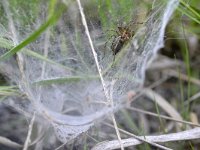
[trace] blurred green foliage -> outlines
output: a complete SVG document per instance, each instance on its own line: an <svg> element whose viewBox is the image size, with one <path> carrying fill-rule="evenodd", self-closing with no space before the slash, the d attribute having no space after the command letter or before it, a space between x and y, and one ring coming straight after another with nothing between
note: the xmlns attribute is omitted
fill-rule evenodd
<svg viewBox="0 0 200 150"><path fill-rule="evenodd" d="M136 8L136 4L135 1L131 0L119 0L115 1L111 0L100 0L102 1L97 1L98 6L98 10L101 22L101 25L104 30L116 28L116 25L125 22L129 23L128 22L132 21L132 19L134 15L134 9Z"/></svg>
<svg viewBox="0 0 200 150"><path fill-rule="evenodd" d="M11 11L14 16L13 15L14 20L19 22L21 26L25 27L29 25L31 24L29 23L34 23L37 18L38 17L40 12L39 13L40 8L39 8L41 1L39 0L27 0L29 1L21 0L9 0L9 7Z"/></svg>

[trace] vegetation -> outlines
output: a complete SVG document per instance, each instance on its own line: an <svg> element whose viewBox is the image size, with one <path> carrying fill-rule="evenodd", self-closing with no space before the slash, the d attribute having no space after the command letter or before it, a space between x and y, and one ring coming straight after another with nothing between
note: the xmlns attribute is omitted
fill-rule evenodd
<svg viewBox="0 0 200 150"><path fill-rule="evenodd" d="M27 1L21 0L2 0L0 3L0 11L1 15L0 20L0 108L1 115L0 120L1 125L0 134L0 149L18 149L22 148L27 149L90 149L102 141L111 141L115 139L126 139L132 137L141 140L139 137L151 135L162 135L172 133L177 133L181 137L182 131L189 130L199 126L200 113L199 109L200 91L200 50L200 32L199 28L200 24L200 1L196 0L191 1L179 0L179 5L167 26L164 39L164 47L160 49L157 57L148 67L146 71L144 85L139 91L126 91L126 101L121 105L120 101L120 110L116 112L114 117L117 124L113 126L113 121L108 117L94 121L95 125L86 133L86 125L83 134L78 134L76 139L71 139L67 144L61 140L58 130L56 139L53 131L53 127L49 125L53 122L52 118L46 115L50 121L42 121L41 116L36 114L34 108L28 106L28 102L34 104L30 97L33 95L39 99L45 98L49 98L48 106L58 113L61 108L63 114L81 116L90 112L94 104L98 103L97 111L102 104L102 101L93 101L90 96L94 94L97 99L102 99L98 92L99 89L103 91L95 81L100 79L94 61L92 53L88 52L90 48L89 43L82 24L82 18L76 1L60 1L52 0L48 1L32 0ZM102 74L107 79L115 76L114 71L124 69L120 67L119 62L128 64L135 60L120 58L125 58L123 54L131 40L154 12L157 3L135 0L101 0L91 1L81 0L83 6L88 26L98 57L99 63L103 69ZM165 147L159 147L160 145L148 140L139 145L135 143L137 149L153 149L170 147L172 149L198 149L199 142L194 140L200 137L194 137L191 132L191 139L180 139L179 145L177 142L161 142ZM128 38L121 45L118 43L123 38ZM120 47L119 52L115 53L116 47ZM52 95L52 89L59 93ZM68 103L63 102L61 99L67 99ZM167 0L162 0L161 3L166 4ZM119 72L118 77L125 78ZM132 79L131 74L127 74L128 78ZM122 144L116 148L123 149ZM115 93L113 96L115 98L119 95ZM120 32L123 28L127 32ZM128 31L132 35L126 36ZM78 92L85 90L87 92L80 93ZM118 130L121 135L116 135ZM71 74L68 76L63 76L66 74ZM37 89L30 92L33 88ZM49 130L48 134L44 131ZM110 68L111 72L107 72Z"/></svg>

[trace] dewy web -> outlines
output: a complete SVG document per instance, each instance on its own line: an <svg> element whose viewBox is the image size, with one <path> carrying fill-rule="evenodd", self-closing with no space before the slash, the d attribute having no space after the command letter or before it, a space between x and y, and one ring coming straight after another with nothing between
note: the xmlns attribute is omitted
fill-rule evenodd
<svg viewBox="0 0 200 150"><path fill-rule="evenodd" d="M28 117L32 116L33 112L36 112L37 121L42 124L42 128L53 127L58 139L64 143L73 139L90 129L96 121L100 121L110 114L122 108L127 99L127 94L130 90L136 92L142 87L145 76L145 70L147 66L153 59L156 55L157 51L163 46L163 39L166 26L171 16L178 4L178 0L170 0L165 3L156 0L151 12L139 27L133 33L132 28L126 27L116 27L117 31L115 37L111 41L110 47L106 46L108 48L105 53L103 49L108 37L101 37L103 44L99 44L97 36L99 33L102 34L101 30L88 20L87 21L90 28L90 32L95 48L100 66L102 70L102 74L109 97L113 99L113 108L106 104L106 98L103 89L90 47L88 40L85 34L84 29L81 23L77 23L75 19L69 16L81 16L76 4L72 2L67 12L52 29L49 29L34 42L33 42L20 53L22 59L18 60L22 65L21 69L17 64L16 59L12 58L8 61L0 62L0 71L2 72L12 80L11 84L16 84L24 95L23 99L16 97L9 98L6 103L14 107ZM11 33L11 40L14 36L19 43L38 27L36 23L32 22L26 29L22 30L20 25L15 18L10 18L9 23L17 25L11 28L5 29L7 33ZM38 23L44 19L44 14L40 16ZM90 15L85 12L86 18ZM6 36L1 33L1 37ZM5 52L1 50L1 55ZM71 23L65 23L66 20Z"/></svg>

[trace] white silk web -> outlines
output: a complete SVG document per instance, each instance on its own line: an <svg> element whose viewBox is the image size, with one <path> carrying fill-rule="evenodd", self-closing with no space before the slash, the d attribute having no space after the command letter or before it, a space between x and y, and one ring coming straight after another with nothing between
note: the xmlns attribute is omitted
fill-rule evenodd
<svg viewBox="0 0 200 150"><path fill-rule="evenodd" d="M89 43L80 20L78 20L79 10L76 3L72 3L68 6L69 10L62 17L54 27L48 30L34 42L21 52L23 60L23 71L18 70L16 59L11 59L0 63L0 71L12 80L12 84L15 83L24 95L23 99L20 97L11 97L7 102L29 117L35 111L37 115L38 121L45 125L47 124L40 120L44 119L53 127L58 139L64 143L73 139L85 132L93 125L95 121L99 121L106 116L115 111L121 108L127 99L127 92L132 91L138 92L143 84L145 76L145 70L147 66L153 59L156 55L158 50L163 46L163 41L165 29L168 22L178 4L178 0L170 0L168 1L155 1L151 11L142 25L140 25L132 39L127 43L115 57L115 61L113 61L113 54L112 50L107 50L105 57L103 50L104 44L101 44L101 41L106 42L106 38L101 36L101 28L90 20L88 20L90 31L95 47L105 83L109 97L113 99L114 107L107 105L106 99ZM43 14L35 22L31 22L26 28L26 32L22 31L18 21L13 18L16 33L12 33L13 28L5 29L10 33L15 34L19 41L25 37L34 30L43 19ZM1 47L1 55L6 51ZM10 35L12 40L15 35ZM5 36L5 32L0 37ZM86 17L90 14L85 13ZM11 20L7 19L9 24ZM74 17L70 17L72 13Z"/></svg>

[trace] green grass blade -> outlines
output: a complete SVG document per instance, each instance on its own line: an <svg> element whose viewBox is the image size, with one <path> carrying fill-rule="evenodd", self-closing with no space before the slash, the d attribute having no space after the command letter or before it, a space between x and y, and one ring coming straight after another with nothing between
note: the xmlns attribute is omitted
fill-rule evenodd
<svg viewBox="0 0 200 150"><path fill-rule="evenodd" d="M42 80L32 83L35 84L43 85L54 84L62 84L74 82L78 82L82 80L89 80L87 81L91 80L95 80L99 78L99 76L68 76L70 77L65 77L55 78Z"/></svg>
<svg viewBox="0 0 200 150"><path fill-rule="evenodd" d="M198 10L188 4L181 0L180 0L180 4L187 8L189 11L198 17L199 20L200 18L200 13L196 11Z"/></svg>
<svg viewBox="0 0 200 150"><path fill-rule="evenodd" d="M199 24L200 24L200 13L196 10L198 9L196 9L188 4L187 4L181 0L180 3L179 7L178 8L179 11L184 14L192 20Z"/></svg>
<svg viewBox="0 0 200 150"><path fill-rule="evenodd" d="M20 94L16 86L0 86L0 96L7 96L20 95Z"/></svg>
<svg viewBox="0 0 200 150"><path fill-rule="evenodd" d="M38 59L49 63L57 66L64 69L74 71L72 68L65 66L54 61L40 54L29 49L24 48L22 52L27 55L30 56L34 57ZM3 48L9 49L13 47L13 44L10 40L0 37L0 47Z"/></svg>

